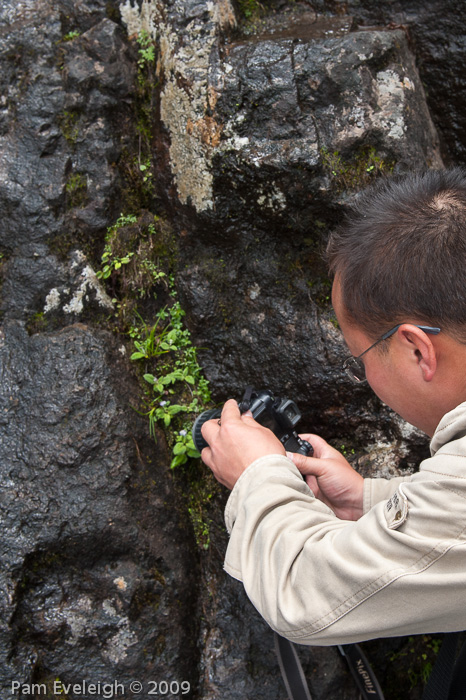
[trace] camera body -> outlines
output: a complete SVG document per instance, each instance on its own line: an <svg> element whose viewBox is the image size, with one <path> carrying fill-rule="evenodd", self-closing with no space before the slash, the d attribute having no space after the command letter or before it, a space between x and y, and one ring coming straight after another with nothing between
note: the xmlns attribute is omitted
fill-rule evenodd
<svg viewBox="0 0 466 700"><path fill-rule="evenodd" d="M295 402L289 399L275 398L269 390L258 390L248 387L238 408L242 414L249 410L256 421L273 432L283 445L286 451L298 453L308 456L312 456L313 448L307 441L301 439L296 432L295 427L301 418L301 414ZM202 425L208 420L221 418L221 409L212 409L199 415L194 424L192 432L194 445L199 452L208 445L201 433Z"/></svg>

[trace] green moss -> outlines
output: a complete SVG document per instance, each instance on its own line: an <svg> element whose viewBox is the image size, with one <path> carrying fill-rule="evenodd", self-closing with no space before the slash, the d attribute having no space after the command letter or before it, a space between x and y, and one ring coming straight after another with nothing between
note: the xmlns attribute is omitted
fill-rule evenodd
<svg viewBox="0 0 466 700"><path fill-rule="evenodd" d="M210 516L212 505L219 497L220 491L218 483L210 472L207 475L204 469L197 469L194 464L190 470L189 477L188 511L191 521L196 542L199 549L204 550L209 549L211 537L212 521Z"/></svg>
<svg viewBox="0 0 466 700"><path fill-rule="evenodd" d="M157 206L154 190L155 171L152 156L156 109L155 43L146 33L137 39L138 47L135 115L131 123L134 129L132 138L128 138L118 166L123 184L121 215L107 231L98 275L113 299L116 313L108 320L114 332L125 335L131 350L131 358L141 381L141 393L137 410L148 418L149 432L155 437L163 430L171 455L171 465L176 483L188 484L189 498L184 488L179 502L184 504L184 518L189 515L199 546L203 549L209 544L208 518L206 509L210 499L201 483L205 478L205 470L199 468L199 454L192 443L191 430L194 419L208 405L210 398L208 386L197 360L197 352L184 321L184 312L177 297L175 281L179 243L171 227L163 217L153 213Z"/></svg>
<svg viewBox="0 0 466 700"><path fill-rule="evenodd" d="M30 335L37 333L45 332L48 328L48 320L45 315L43 310L32 315L28 321L26 327L27 330Z"/></svg>
<svg viewBox="0 0 466 700"><path fill-rule="evenodd" d="M172 453L171 468L178 467L200 456L193 444L191 430L195 417L210 401L210 392L197 360L197 351L192 343L190 334L183 321L184 313L177 298L173 273L176 247L171 230L162 219L144 211L139 218L133 215L121 215L114 225L108 229L99 277L110 286L116 310L114 329L128 334L133 342L132 361L137 362L144 388L140 410L148 417L151 434L156 437L156 424L164 430Z"/></svg>
<svg viewBox="0 0 466 700"><path fill-rule="evenodd" d="M337 191L354 190L358 190L365 187L376 178L381 175L391 174L396 162L392 159L383 157L378 154L375 147L364 147L354 156L346 161L338 151L329 152L325 147L320 150L321 159L324 170L330 178L334 186Z"/></svg>
<svg viewBox="0 0 466 700"><path fill-rule="evenodd" d="M79 118L79 114L73 110L65 111L60 115L58 120L63 136L71 147L74 148L79 134L79 129L78 124Z"/></svg>
<svg viewBox="0 0 466 700"><path fill-rule="evenodd" d="M388 678L384 680L384 688L393 700L404 700L406 694L418 688L423 688L429 677L436 659L442 641L442 637L435 637L431 635L410 636L404 641L398 651L390 652L389 659L391 671ZM400 686L400 678L407 684L402 688Z"/></svg>
<svg viewBox="0 0 466 700"><path fill-rule="evenodd" d="M262 4L257 0L238 0L238 5L241 15L246 21L250 22L258 19L263 14L264 8Z"/></svg>
<svg viewBox="0 0 466 700"><path fill-rule="evenodd" d="M66 191L67 209L83 207L87 199L87 181L85 176L80 173L74 173L69 176L66 185Z"/></svg>
<svg viewBox="0 0 466 700"><path fill-rule="evenodd" d="M106 14L107 18L111 20L117 24L121 24L121 16L120 11L118 5L113 4L110 0L106 4Z"/></svg>

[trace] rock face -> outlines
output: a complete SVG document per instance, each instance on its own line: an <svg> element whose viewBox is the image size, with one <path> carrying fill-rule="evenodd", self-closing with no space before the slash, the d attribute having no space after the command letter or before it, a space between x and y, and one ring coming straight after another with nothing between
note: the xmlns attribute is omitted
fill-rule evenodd
<svg viewBox="0 0 466 700"><path fill-rule="evenodd" d="M6 698L13 681L44 683L78 681L80 671L84 679L103 682L116 677L122 683L130 683L144 658L143 681L156 671L168 674L176 658L182 675L190 679L195 657L189 620L196 607L195 569L189 545L165 471L166 454L160 448L154 463L139 425L129 423L127 405L119 400L120 377L127 369L112 353L112 339L83 325L72 325L59 332L28 336L20 322L8 322L4 327L1 350L2 384L2 520L2 681Z"/></svg>
<svg viewBox="0 0 466 700"><path fill-rule="evenodd" d="M425 3L419 0L408 0L401 3L391 2L381 3L370 0L358 0L323 2L319 0L313 0L312 6L318 12L352 15L356 23L362 26L379 25L401 26L406 31L414 52L423 83L427 86L427 102L442 141L444 159L458 165L465 163L466 151L464 93L464 73L460 67L464 64L466 48L464 35L462 6L452 1L441 2L436 0Z"/></svg>
<svg viewBox="0 0 466 700"><path fill-rule="evenodd" d="M190 683L189 697L207 700L236 698L277 700L284 695L269 630L249 604L240 585L221 571L226 538L222 522L223 497L215 497L210 551L199 552L189 517L189 479L172 473L164 434L150 441L146 424L135 410L141 391L125 354L123 340L108 330L115 290L103 288L96 275L106 231L122 212L139 215L124 169L137 150L138 55L133 36L141 33L155 45L157 72L151 103L150 168L154 189L144 193L144 207L169 219L176 233L176 285L216 401L238 396L249 383L295 399L303 410L303 423L350 450L361 473L389 476L413 467L425 449L425 438L394 417L362 387L354 391L339 370L346 353L329 304L330 285L320 253L328 233L359 188L381 173L442 165L438 140L415 64L418 59L424 80L441 69L446 53L434 62L434 46L415 55L404 29L358 29L337 3L325 7L268 3L276 11L253 36L238 28L238 14L231 0L112 1L96 0L4 0L0 9L0 210L1 296L0 361L2 376L0 425L2 550L0 573L0 685L2 698L18 697L13 682L23 683L22 698L35 683L53 697L53 683L120 683L132 698L131 681L140 680L147 694L151 682ZM334 649L303 650L303 660L315 698L354 699L358 695ZM380 11L368 1L353 11L359 22L410 20L386 3ZM443 135L444 144L461 142L461 110L453 94L447 105L451 126ZM427 46L427 29L434 16L432 7L417 9L425 23L414 28L414 50ZM429 103L435 115L443 91L429 88Z"/></svg>
<svg viewBox="0 0 466 700"><path fill-rule="evenodd" d="M53 697L53 682L99 682L170 679L177 677L194 683L198 661L196 612L198 608L196 545L166 465L170 460L160 433L157 450L148 439L146 424L130 406L137 403L138 389L116 338L96 325L113 307L83 250L101 249L104 232L119 213L119 176L115 164L121 155L135 82L135 59L121 28L106 15L106 3L2 2L0 43L2 92L0 187L2 274L1 385L1 483L2 557L0 582L0 693L3 698L18 697L16 682L23 686L23 694Z"/></svg>
<svg viewBox="0 0 466 700"><path fill-rule="evenodd" d="M158 147L171 165L172 180L162 179L172 206L178 204L175 217L181 230L178 283L207 375L219 400L240 395L246 384L273 387L278 394L292 394L302 408L307 424L347 443L367 444L368 437L377 433L382 422L388 422L385 409L374 402L369 391L363 387L354 408L354 389L341 375L340 366L345 353L334 327L328 299L330 286L320 255L328 230L340 220L349 198L376 173L441 166L437 136L426 106L423 88L403 31L350 31L350 20L322 18L306 11L247 39L234 34L229 42L214 41L217 16L199 5L182 30L190 41L179 41L179 16L166 15L156 25L155 35L164 49L159 63L161 122ZM142 4L140 24L123 12L131 31L148 26L160 10L156 2ZM388 439L403 442L399 424L393 422ZM199 50L199 43L208 35L209 52ZM342 422L350 429L342 435ZM351 404L350 412L339 407Z"/></svg>

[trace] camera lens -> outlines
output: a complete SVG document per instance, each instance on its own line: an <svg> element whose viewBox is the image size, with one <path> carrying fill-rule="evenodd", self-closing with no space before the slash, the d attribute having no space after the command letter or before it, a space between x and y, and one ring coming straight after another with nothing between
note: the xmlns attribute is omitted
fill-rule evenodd
<svg viewBox="0 0 466 700"><path fill-rule="evenodd" d="M221 414L221 409L210 409L200 414L196 419L193 425L192 432L193 441L196 448L200 453L203 449L208 446L208 444L202 435L201 430L203 424L207 421L212 419L216 419L220 418Z"/></svg>

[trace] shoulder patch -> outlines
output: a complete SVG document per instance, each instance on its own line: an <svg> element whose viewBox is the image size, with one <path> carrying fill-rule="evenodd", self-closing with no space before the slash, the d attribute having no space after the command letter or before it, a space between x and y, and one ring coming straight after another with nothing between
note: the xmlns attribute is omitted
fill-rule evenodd
<svg viewBox="0 0 466 700"><path fill-rule="evenodd" d="M388 500L384 508L384 513L387 523L389 529L397 529L406 520L408 513L408 501L402 490L401 485L393 496Z"/></svg>

